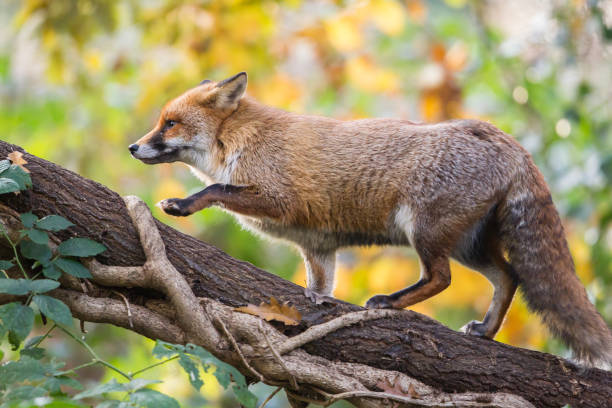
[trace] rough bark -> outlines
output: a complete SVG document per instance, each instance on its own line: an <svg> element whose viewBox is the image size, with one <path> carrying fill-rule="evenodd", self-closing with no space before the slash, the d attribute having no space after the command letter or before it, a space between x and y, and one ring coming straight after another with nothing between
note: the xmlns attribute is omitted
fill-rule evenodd
<svg viewBox="0 0 612 408"><path fill-rule="evenodd" d="M398 371L444 392L503 392L520 396L540 407L559 407L568 404L574 407L609 407L612 400L612 374L599 369L583 369L556 356L512 347L493 341L464 335L449 329L429 318L410 311L406 311L393 318L374 320L341 329L301 347L308 353L332 361L362 364L386 370ZM33 182L33 189L16 196L11 194L0 196L0 202L19 212L31 211L41 217L50 214L61 214L77 226L57 235L63 239L71 235L86 236L103 243L109 249L96 259L104 265L138 266L146 262L137 233L120 196L99 184L37 157L25 154ZM164 224L156 222L166 247L168 259L185 278L196 296L216 300L227 306L240 306L250 303L256 304L274 297L282 301L289 301L303 314L301 326L293 327L277 326L278 330L289 336L349 312L358 311L361 307L336 300L316 305L306 297L302 288L246 263L232 258L215 247L179 232ZM161 298L160 293L151 290L133 289L126 292L134 305L146 305L148 300ZM21 148L0 141L0 159Z"/></svg>

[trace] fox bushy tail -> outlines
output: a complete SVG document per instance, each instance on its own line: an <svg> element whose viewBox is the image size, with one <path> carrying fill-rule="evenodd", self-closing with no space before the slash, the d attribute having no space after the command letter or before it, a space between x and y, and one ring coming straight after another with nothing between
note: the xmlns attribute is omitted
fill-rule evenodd
<svg viewBox="0 0 612 408"><path fill-rule="evenodd" d="M540 315L552 334L564 341L573 351L575 359L582 364L608 369L612 368L612 333L603 319L589 300L583 286L576 275L574 264L569 251L561 221L552 201L551 196L542 176L534 165L529 165L523 181L511 188L505 200L499 208L500 214L502 240L510 262L516 272L519 284L529 307Z"/></svg>

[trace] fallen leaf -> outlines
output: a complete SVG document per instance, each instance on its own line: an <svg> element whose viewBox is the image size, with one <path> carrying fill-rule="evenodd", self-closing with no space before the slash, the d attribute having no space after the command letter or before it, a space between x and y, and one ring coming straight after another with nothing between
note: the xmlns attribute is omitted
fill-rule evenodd
<svg viewBox="0 0 612 408"><path fill-rule="evenodd" d="M419 394L416 391L413 384L411 383L410 382L408 389L408 394L413 398L419 398Z"/></svg>
<svg viewBox="0 0 612 408"><path fill-rule="evenodd" d="M273 296L268 303L263 302L258 306L252 304L234 309L237 311L257 316L262 318L268 321L273 320L280 321L287 325L298 325L301 319L301 313L294 307L289 305L287 301L281 305Z"/></svg>
<svg viewBox="0 0 612 408"><path fill-rule="evenodd" d="M399 383L398 378L400 377L395 377L391 383L388 379L382 380L375 385L384 392L394 395L413 398L418 399L419 395L416 391L412 383L409 384L407 392L403 389Z"/></svg>
<svg viewBox="0 0 612 408"><path fill-rule="evenodd" d="M13 164L17 165L22 168L25 172L30 173L30 171L23 165L27 164L27 161L22 157L23 153L19 151L14 151L10 153L9 153L7 157Z"/></svg>

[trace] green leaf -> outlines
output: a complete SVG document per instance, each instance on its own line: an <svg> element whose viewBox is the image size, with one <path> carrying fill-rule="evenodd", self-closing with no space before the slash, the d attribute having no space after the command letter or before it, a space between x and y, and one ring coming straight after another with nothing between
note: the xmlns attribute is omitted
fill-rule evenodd
<svg viewBox="0 0 612 408"><path fill-rule="evenodd" d="M4 160L0 161L0 173L4 172L6 170L10 167L11 163L9 160Z"/></svg>
<svg viewBox="0 0 612 408"><path fill-rule="evenodd" d="M58 247L59 254L66 256L70 256L85 257L94 256L106 250L105 246L97 242L87 238L71 238L61 243Z"/></svg>
<svg viewBox="0 0 612 408"><path fill-rule="evenodd" d="M63 217L58 215L50 215L43 218L36 222L36 227L44 230L51 231L59 231L67 228L74 225L74 224L69 221Z"/></svg>
<svg viewBox="0 0 612 408"><path fill-rule="evenodd" d="M31 291L37 293L43 293L52 290L56 288L60 285L58 281L47 279L39 279L32 281L30 281Z"/></svg>
<svg viewBox="0 0 612 408"><path fill-rule="evenodd" d="M25 172L23 169L16 165L12 165L2 173L2 177L11 179L19 185L19 190L24 190L31 186L32 184L31 178L29 173Z"/></svg>
<svg viewBox="0 0 612 408"><path fill-rule="evenodd" d="M49 244L48 243L48 239L49 239L47 232L33 228L26 230L26 235L34 242L38 244L45 245Z"/></svg>
<svg viewBox="0 0 612 408"><path fill-rule="evenodd" d="M189 356L183 353L179 353L179 363L188 375L190 383L195 389L199 391L204 384L200 377L200 375L198 367Z"/></svg>
<svg viewBox="0 0 612 408"><path fill-rule="evenodd" d="M169 358L177 354L185 352L185 347L181 345L177 345L169 343L159 340L157 340L152 352L155 357L159 359L165 358Z"/></svg>
<svg viewBox="0 0 612 408"><path fill-rule="evenodd" d="M89 270L83 265L78 261L72 259L62 258L61 257L54 260L53 264L65 272L73 276L80 278L91 278L92 276Z"/></svg>
<svg viewBox="0 0 612 408"><path fill-rule="evenodd" d="M31 331L34 321L34 311L29 307L16 302L15 302L0 306L0 318L4 331L9 331L9 335L12 333L11 343L16 347L24 340Z"/></svg>
<svg viewBox="0 0 612 408"><path fill-rule="evenodd" d="M77 400L79 399L88 398L101 395L106 393L113 392L123 392L127 391L127 390L124 384L119 383L114 379L105 384L100 384L94 387L77 394L73 398Z"/></svg>
<svg viewBox="0 0 612 408"><path fill-rule="evenodd" d="M230 385L233 392L242 405L248 408L254 408L257 402L257 397L248 390L248 386L245 377L234 367L214 357L211 353L200 347L190 343L185 346L186 352L199 358L205 371L208 371L212 365L216 367L214 375L220 384L227 389Z"/></svg>
<svg viewBox="0 0 612 408"><path fill-rule="evenodd" d="M25 228L33 228L34 225L38 218L36 215L30 212L26 212L28 213L24 213L20 214L20 218L22 223Z"/></svg>
<svg viewBox="0 0 612 408"><path fill-rule="evenodd" d="M122 384L125 386L127 391L135 391L145 387L152 384L161 383L162 381L157 380L139 379L135 379L129 382L130 383Z"/></svg>
<svg viewBox="0 0 612 408"><path fill-rule="evenodd" d="M22 279L0 279L0 293L4 293L19 296L28 294L31 290L31 280L20 278Z"/></svg>
<svg viewBox="0 0 612 408"><path fill-rule="evenodd" d="M21 401L31 399L43 396L47 394L47 392L44 388L31 386L32 385L25 385L13 389L3 397L8 401L14 400Z"/></svg>
<svg viewBox="0 0 612 408"><path fill-rule="evenodd" d="M255 408L257 403L257 396L250 391L248 389L247 385L240 385L235 382L232 386L232 390L234 394L238 400L241 404L243 406L247 408Z"/></svg>
<svg viewBox="0 0 612 408"><path fill-rule="evenodd" d="M39 261L42 264L46 264L50 259L52 255L50 248L46 245L43 245L32 242L32 241L25 240L20 242L19 247L22 255L27 258Z"/></svg>
<svg viewBox="0 0 612 408"><path fill-rule="evenodd" d="M68 386L75 389L81 390L83 387L81 383L74 379L67 376L58 376L56 377L48 378L41 386L48 390L52 394L56 395L61 393L61 386Z"/></svg>
<svg viewBox="0 0 612 408"><path fill-rule="evenodd" d="M55 399L49 403L45 403L44 407L47 408L91 408L91 406L89 405L85 405L79 404L75 402L70 399L65 398L57 399L58 398ZM96 408L98 408L102 405L97 405Z"/></svg>
<svg viewBox="0 0 612 408"><path fill-rule="evenodd" d="M115 400L108 400L96 405L96 408L117 408L121 407L123 403L121 401Z"/></svg>
<svg viewBox="0 0 612 408"><path fill-rule="evenodd" d="M25 355L37 360L39 360L43 358L45 354L45 349L37 347L33 347L35 348L25 348L20 351L20 355L24 356Z"/></svg>
<svg viewBox="0 0 612 408"><path fill-rule="evenodd" d="M68 307L61 301L51 297L44 295L37 295L33 297L33 301L37 304L41 312L48 317L52 319L57 323L59 323L68 326L72 325L72 316L70 311Z"/></svg>
<svg viewBox="0 0 612 408"><path fill-rule="evenodd" d="M48 264L50 265L44 266L42 271L44 276L50 279L54 279L54 280L58 279L61 275L61 271L54 266L53 264Z"/></svg>
<svg viewBox="0 0 612 408"><path fill-rule="evenodd" d="M41 279L33 281L26 279L0 279L0 293L5 293L15 295L24 295L31 292L43 293L56 288L59 286L59 282L47 279Z"/></svg>
<svg viewBox="0 0 612 408"><path fill-rule="evenodd" d="M10 261L4 260L0 260L0 270L7 270L14 266L14 264Z"/></svg>
<svg viewBox="0 0 612 408"><path fill-rule="evenodd" d="M39 342L44 336L40 335L28 339L24 345L24 348L31 348Z"/></svg>
<svg viewBox="0 0 612 408"><path fill-rule="evenodd" d="M54 377L60 381L60 385L64 385L70 387L74 389L82 389L84 388L82 384L80 382L73 378L66 376L61 376L57 377Z"/></svg>
<svg viewBox="0 0 612 408"><path fill-rule="evenodd" d="M17 361L11 361L4 365L0 366L0 384L11 384L26 381L37 381L44 380L47 374L48 374L52 371L50 366L32 358L27 356L23 356Z"/></svg>
<svg viewBox="0 0 612 408"><path fill-rule="evenodd" d="M130 402L135 403L138 407L149 408L180 408L178 402L174 399L166 395L154 390L148 389L142 389L131 394L130 398Z"/></svg>
<svg viewBox="0 0 612 408"><path fill-rule="evenodd" d="M4 194L12 192L15 192L20 190L19 184L11 179L7 178L0 178L0 194Z"/></svg>

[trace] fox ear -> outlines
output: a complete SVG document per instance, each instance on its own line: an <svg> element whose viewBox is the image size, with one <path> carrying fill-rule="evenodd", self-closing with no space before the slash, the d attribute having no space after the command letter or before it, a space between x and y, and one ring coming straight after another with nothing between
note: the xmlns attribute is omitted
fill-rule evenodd
<svg viewBox="0 0 612 408"><path fill-rule="evenodd" d="M240 99L241 99L245 92L247 84L247 76L246 72L241 72L216 84L217 92L216 91L215 105L219 108L227 109L228 108L235 109Z"/></svg>

